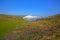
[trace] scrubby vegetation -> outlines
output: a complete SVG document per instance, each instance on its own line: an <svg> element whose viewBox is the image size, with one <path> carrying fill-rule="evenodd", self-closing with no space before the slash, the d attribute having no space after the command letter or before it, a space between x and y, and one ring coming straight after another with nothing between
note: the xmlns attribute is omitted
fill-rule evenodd
<svg viewBox="0 0 60 40"><path fill-rule="evenodd" d="M16 18L19 19L19 21L13 21L14 27L12 28L12 26L9 26L9 27L8 26L6 27L6 26L0 25L2 28L1 30L6 29L4 32L9 29L8 28L10 29L9 27L11 27L12 28L12 31L9 32L5 34L3 37L1 37L1 40L60 40L60 14L56 14L57 15L50 16L46 18L43 18L38 20L35 20L35 21L30 21L30 22L27 22L24 20L23 19L20 19L20 17L14 17L14 18L10 19L9 20L13 20L13 19L16 20ZM4 23L4 21L6 22L9 22L4 20L4 21L1 21L1 23ZM10 23L12 23L12 21L10 21ZM15 24L15 22L19 22ZM3 17L3 20L5 16ZM8 19L5 19L8 20ZM8 25L8 24L5 24ZM2 19L1 19L2 20ZM18 24L18 25L17 24ZM16 26L17 25L17 26ZM3 27L2 26L3 26ZM4 28L3 28L4 27Z"/></svg>

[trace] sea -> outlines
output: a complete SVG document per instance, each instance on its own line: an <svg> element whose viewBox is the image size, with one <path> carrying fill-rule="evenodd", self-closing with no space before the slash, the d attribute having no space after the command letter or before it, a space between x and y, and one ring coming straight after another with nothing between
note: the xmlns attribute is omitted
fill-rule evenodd
<svg viewBox="0 0 60 40"><path fill-rule="evenodd" d="M39 19L37 18L25 18L25 20L29 21L33 21Z"/></svg>

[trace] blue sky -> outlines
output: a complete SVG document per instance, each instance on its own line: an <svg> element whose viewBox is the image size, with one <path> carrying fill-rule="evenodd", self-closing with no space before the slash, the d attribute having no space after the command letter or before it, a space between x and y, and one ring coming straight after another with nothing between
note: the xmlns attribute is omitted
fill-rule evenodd
<svg viewBox="0 0 60 40"><path fill-rule="evenodd" d="M0 0L0 14L4 14L17 15L30 15L43 16L45 17L46 16L52 15L60 13L60 0Z"/></svg>

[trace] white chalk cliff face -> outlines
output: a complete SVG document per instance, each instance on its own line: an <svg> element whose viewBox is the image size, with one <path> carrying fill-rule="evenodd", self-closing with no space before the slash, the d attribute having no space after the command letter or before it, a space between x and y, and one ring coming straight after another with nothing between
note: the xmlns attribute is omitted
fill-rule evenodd
<svg viewBox="0 0 60 40"><path fill-rule="evenodd" d="M34 16L28 15L22 18L28 20L30 21L39 19L38 18L38 16Z"/></svg>

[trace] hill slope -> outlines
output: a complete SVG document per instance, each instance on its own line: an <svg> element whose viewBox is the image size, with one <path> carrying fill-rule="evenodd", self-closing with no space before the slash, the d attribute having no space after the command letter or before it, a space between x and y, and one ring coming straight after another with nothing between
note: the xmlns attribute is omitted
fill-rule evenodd
<svg viewBox="0 0 60 40"><path fill-rule="evenodd" d="M20 24L20 25L24 23L25 22L27 22L21 18L24 16L16 16L10 15L0 14L0 36L4 35L5 33L12 30L16 25Z"/></svg>
<svg viewBox="0 0 60 40"><path fill-rule="evenodd" d="M60 40L60 14L56 14L58 15L48 16L50 17L40 19L35 21L27 22L28 23L24 22L24 24L20 25L20 24L14 28L11 32L7 33L1 40Z"/></svg>

